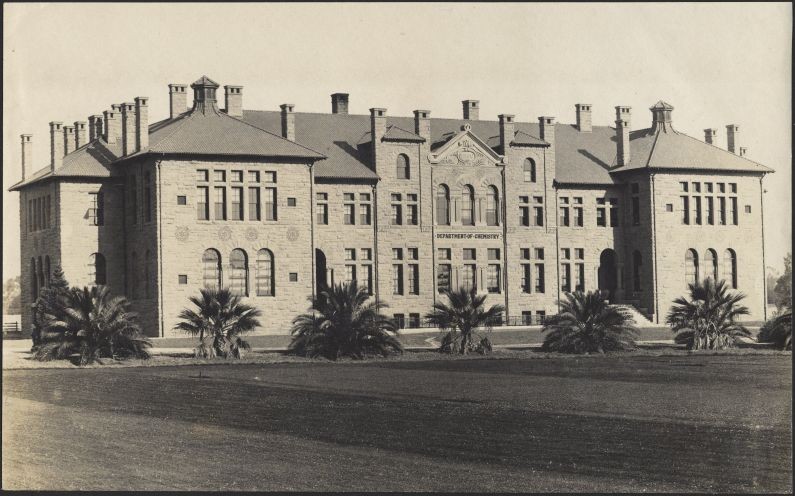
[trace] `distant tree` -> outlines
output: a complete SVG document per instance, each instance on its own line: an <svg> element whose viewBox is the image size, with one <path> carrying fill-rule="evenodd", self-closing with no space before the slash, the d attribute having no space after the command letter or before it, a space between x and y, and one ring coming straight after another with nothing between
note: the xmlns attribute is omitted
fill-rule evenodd
<svg viewBox="0 0 795 496"><path fill-rule="evenodd" d="M775 268L767 266L766 279L767 303L769 305L776 305L778 300L776 291L775 287L777 282L781 275Z"/></svg>
<svg viewBox="0 0 795 496"><path fill-rule="evenodd" d="M32 321L32 330L33 352L41 342L41 338L42 326L45 324L47 315L59 315L63 310L68 300L69 292L69 285L60 266L56 266L54 270L48 286L41 288L33 308Z"/></svg>
<svg viewBox="0 0 795 496"><path fill-rule="evenodd" d="M176 330L182 331L199 338L199 343L194 351L197 358L211 358L217 356L221 356L225 358L241 358L244 350L250 350L250 344L240 336L243 334L252 331L261 325L258 319L262 314L260 310L241 302L241 297L233 294L227 289L210 289L202 288L199 295L188 298L195 305L196 309L184 309L178 316L181 321L175 326Z"/></svg>
<svg viewBox="0 0 795 496"><path fill-rule="evenodd" d="M627 311L609 305L602 292L596 291L585 293L578 291L574 293L566 293L566 300L560 302L560 312L546 319L542 331L547 333L541 350L568 353L603 353L607 351L630 350L635 348L635 338L638 332L632 317Z"/></svg>
<svg viewBox="0 0 795 496"><path fill-rule="evenodd" d="M777 280L774 290L776 294L776 305L778 310L780 311L784 308L792 308L792 256L790 252L784 258L785 269L784 273Z"/></svg>
<svg viewBox="0 0 795 496"><path fill-rule="evenodd" d="M792 308L790 307L779 315L775 315L760 328L757 338L758 342L763 342L772 343L778 348L786 350L791 350L792 318Z"/></svg>
<svg viewBox="0 0 795 496"><path fill-rule="evenodd" d="M369 356L386 356L391 353L402 353L403 349L397 338L397 327L393 321L379 311L379 307L372 301L366 288L358 286L355 281L349 284L345 283L323 288L314 299L310 297L312 305L309 312L297 316L293 321L291 332L293 337L288 350L294 354L313 358L322 357L333 360L343 357L359 359ZM381 304L381 309L387 305Z"/></svg>
<svg viewBox="0 0 795 496"><path fill-rule="evenodd" d="M13 278L7 279L3 287L3 309L5 314L15 315L20 314L22 310L21 305L21 280L20 276Z"/></svg>
<svg viewBox="0 0 795 496"><path fill-rule="evenodd" d="M504 309L503 305L495 304L488 308L485 307L486 294L478 294L473 286L471 289L459 288L455 290L446 289L441 292L447 301L439 301L433 304L432 311L426 314L425 319L429 324L433 325L446 332L442 339L440 348L441 352L466 354L471 351L482 353L492 350L492 345L487 335L481 335L479 329L490 333L493 326L500 323Z"/></svg>
<svg viewBox="0 0 795 496"><path fill-rule="evenodd" d="M112 297L107 286L99 286L73 288L68 291L63 307L56 307L54 314L46 313L42 316L41 341L34 354L35 358L42 361L70 358L78 354L80 366L96 362L102 363L101 358L149 358L148 349L152 344L138 326L136 315L129 311L129 304L123 296Z"/></svg>
<svg viewBox="0 0 795 496"><path fill-rule="evenodd" d="M738 317L749 314L749 309L739 303L746 297L741 292L730 292L724 280L714 282L710 277L701 282L689 285L689 296L676 298L665 320L677 334L675 338L676 343L685 344L690 350L707 349L721 349L733 347L736 343L737 338L750 336L749 330L736 321Z"/></svg>

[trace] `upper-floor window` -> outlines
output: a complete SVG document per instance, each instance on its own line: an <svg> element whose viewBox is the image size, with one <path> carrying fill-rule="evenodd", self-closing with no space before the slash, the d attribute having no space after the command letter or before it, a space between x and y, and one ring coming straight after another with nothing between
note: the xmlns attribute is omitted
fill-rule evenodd
<svg viewBox="0 0 795 496"><path fill-rule="evenodd" d="M89 193L91 206L89 209L89 221L91 225L98 226L104 225L104 192L93 192Z"/></svg>
<svg viewBox="0 0 795 496"><path fill-rule="evenodd" d="M273 276L274 272L274 258L272 252L267 249L260 249L257 254L256 269L256 292L257 296L274 296L274 280Z"/></svg>
<svg viewBox="0 0 795 496"><path fill-rule="evenodd" d="M737 257L735 251L729 248L724 251L724 267L723 269L724 279L731 288L737 289L738 285L737 278Z"/></svg>
<svg viewBox="0 0 795 496"><path fill-rule="evenodd" d="M499 225L499 193L496 186L490 185L487 190L486 207L486 221L488 226L495 226Z"/></svg>
<svg viewBox="0 0 795 496"><path fill-rule="evenodd" d="M436 221L438 225L450 225L450 189L444 184L438 185L436 196Z"/></svg>
<svg viewBox="0 0 795 496"><path fill-rule="evenodd" d="M248 296L248 264L247 255L245 251L241 249L234 249L230 254L230 260L229 289L233 294L241 296Z"/></svg>
<svg viewBox="0 0 795 496"><path fill-rule="evenodd" d="M462 197L461 220L462 225L475 225L474 217L475 199L473 186L469 185L465 185L462 189Z"/></svg>
<svg viewBox="0 0 795 496"><path fill-rule="evenodd" d="M688 249L686 253L685 262L685 273L686 283L695 285L698 284L699 276L699 266L698 255L696 251L692 249Z"/></svg>
<svg viewBox="0 0 795 496"><path fill-rule="evenodd" d="M216 250L211 248L204 251L202 259L203 269L203 286L206 288L219 290L222 286L222 277L221 258L220 253Z"/></svg>
<svg viewBox="0 0 795 496"><path fill-rule="evenodd" d="M396 174L398 179L410 179L410 164L408 156L404 154L398 154L396 162Z"/></svg>
<svg viewBox="0 0 795 496"><path fill-rule="evenodd" d="M316 193L315 219L317 224L326 225L328 224L328 193Z"/></svg>
<svg viewBox="0 0 795 496"><path fill-rule="evenodd" d="M524 182L529 182L536 183L536 165L534 161L530 158L525 158L523 165L523 174Z"/></svg>

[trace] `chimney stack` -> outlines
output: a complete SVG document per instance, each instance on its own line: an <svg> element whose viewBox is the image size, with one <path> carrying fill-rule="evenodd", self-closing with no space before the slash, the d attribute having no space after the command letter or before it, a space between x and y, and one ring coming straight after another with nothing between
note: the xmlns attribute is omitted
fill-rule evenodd
<svg viewBox="0 0 795 496"><path fill-rule="evenodd" d="M370 108L372 147L372 164L374 169L377 168L379 155L378 151L382 146L382 139L386 131L386 115L387 109L383 108Z"/></svg>
<svg viewBox="0 0 795 496"><path fill-rule="evenodd" d="M538 118L540 135L541 139L547 142L551 145L553 150L555 145L555 118L548 116L542 116Z"/></svg>
<svg viewBox="0 0 795 496"><path fill-rule="evenodd" d="M135 144L135 151L140 151L148 147L149 132L148 131L148 97L135 97L135 135L136 139Z"/></svg>
<svg viewBox="0 0 795 496"><path fill-rule="evenodd" d="M709 129L704 129L704 139L705 143L717 146L717 129L707 128Z"/></svg>
<svg viewBox="0 0 795 496"><path fill-rule="evenodd" d="M132 103L127 102L120 104L121 109L122 147L122 154L125 156L131 154L135 149L136 136L135 135L135 123L136 119L135 112L135 105Z"/></svg>
<svg viewBox="0 0 795 496"><path fill-rule="evenodd" d="M170 114L170 118L173 119L187 111L187 96L186 89L187 85L183 84L169 84Z"/></svg>
<svg viewBox="0 0 795 496"><path fill-rule="evenodd" d="M338 114L347 115L349 111L349 93L335 93L331 95L332 107L332 114Z"/></svg>
<svg viewBox="0 0 795 496"><path fill-rule="evenodd" d="M629 164L631 158L630 149L630 107L616 106L616 137L617 145L616 166L625 166Z"/></svg>
<svg viewBox="0 0 795 496"><path fill-rule="evenodd" d="M431 136L430 129L430 110L414 110L414 123L415 133L426 140L426 144L430 145Z"/></svg>
<svg viewBox="0 0 795 496"><path fill-rule="evenodd" d="M294 104L280 104L281 114L281 121L282 137L290 141L295 141L295 125Z"/></svg>
<svg viewBox="0 0 795 496"><path fill-rule="evenodd" d="M463 119L468 120L479 120L479 100L462 100L463 114Z"/></svg>
<svg viewBox="0 0 795 496"><path fill-rule="evenodd" d="M743 157L747 155L748 149L747 147L739 147L739 156Z"/></svg>
<svg viewBox="0 0 795 496"><path fill-rule="evenodd" d="M89 141L93 141L100 138L103 134L102 127L102 115L92 115L88 117L89 129Z"/></svg>
<svg viewBox="0 0 795 496"><path fill-rule="evenodd" d="M225 93L225 107L227 115L235 117L242 117L243 113L242 102L242 92L243 86L224 85Z"/></svg>
<svg viewBox="0 0 795 496"><path fill-rule="evenodd" d="M121 129L120 116L115 109L115 105L114 104L112 110L107 110L103 112L103 124L104 126L102 131L104 140L109 144L116 144L121 138Z"/></svg>
<svg viewBox="0 0 795 496"><path fill-rule="evenodd" d="M631 106L615 106L616 114L616 120L622 120L626 122L626 129L631 130Z"/></svg>
<svg viewBox="0 0 795 496"><path fill-rule="evenodd" d="M507 150L510 146L510 144L514 138L515 134L515 116L511 114L501 114L498 116L499 122L499 131L500 145L503 155L505 155Z"/></svg>
<svg viewBox="0 0 795 496"><path fill-rule="evenodd" d="M21 134L21 157L22 179L24 181L26 177L27 172L32 166L32 134Z"/></svg>
<svg viewBox="0 0 795 496"><path fill-rule="evenodd" d="M732 153L737 153L738 141L739 126L732 124L726 126L727 132L727 150Z"/></svg>
<svg viewBox="0 0 795 496"><path fill-rule="evenodd" d="M86 128L86 121L74 121L75 137L75 150L81 147L87 143L86 136L87 129Z"/></svg>
<svg viewBox="0 0 795 496"><path fill-rule="evenodd" d="M64 134L62 122L53 121L49 123L50 127L51 160L50 165L50 170L53 171L56 169L60 168L63 162L64 150L64 143L63 136Z"/></svg>
<svg viewBox="0 0 795 496"><path fill-rule="evenodd" d="M575 105L576 111L576 119L577 127L579 132L589 133L592 132L592 123L591 104L586 104L580 103Z"/></svg>
<svg viewBox="0 0 795 496"><path fill-rule="evenodd" d="M75 139L75 128L72 126L63 126L64 133L64 157L74 151Z"/></svg>

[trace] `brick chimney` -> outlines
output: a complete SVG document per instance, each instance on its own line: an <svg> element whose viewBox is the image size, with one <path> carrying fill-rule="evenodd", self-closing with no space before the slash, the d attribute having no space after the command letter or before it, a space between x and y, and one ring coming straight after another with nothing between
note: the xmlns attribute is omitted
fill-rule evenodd
<svg viewBox="0 0 795 496"><path fill-rule="evenodd" d="M415 133L426 140L426 144L430 145L431 136L430 121L430 110L414 110L414 129Z"/></svg>
<svg viewBox="0 0 795 496"><path fill-rule="evenodd" d="M290 141L295 141L295 123L294 104L280 104L281 114L281 123L282 137Z"/></svg>
<svg viewBox="0 0 795 496"><path fill-rule="evenodd" d="M387 109L383 108L370 108L372 147L372 162L374 170L377 167L379 155L379 151L383 145L382 139L386 131L386 117Z"/></svg>
<svg viewBox="0 0 795 496"><path fill-rule="evenodd" d="M110 110L103 111L103 122L104 126L103 131L103 139L109 144L115 144L120 141L122 132L121 127L121 117L115 109ZM116 107L115 105L111 107Z"/></svg>
<svg viewBox="0 0 795 496"><path fill-rule="evenodd" d="M175 118L187 111L187 94L186 92L187 84L169 84L170 115L171 120Z"/></svg>
<svg viewBox="0 0 795 496"><path fill-rule="evenodd" d="M727 132L727 150L732 153L737 153L737 148L739 144L738 136L739 132L739 126L732 124L726 126Z"/></svg>
<svg viewBox="0 0 795 496"><path fill-rule="evenodd" d="M135 151L140 151L148 147L149 132L148 117L148 97L135 97Z"/></svg>
<svg viewBox="0 0 795 496"><path fill-rule="evenodd" d="M54 121L49 123L50 127L50 142L51 154L50 171L60 168L63 162L64 150L64 141L63 137L64 133L62 122Z"/></svg>
<svg viewBox="0 0 795 496"><path fill-rule="evenodd" d="M499 122L499 131L500 145L503 155L505 155L507 150L510 146L510 144L514 138L515 134L515 116L511 114L501 114L498 116Z"/></svg>
<svg viewBox="0 0 795 496"><path fill-rule="evenodd" d="M66 125L68 126L63 126L64 150L64 157L74 151L75 139L75 130L74 126L70 126Z"/></svg>
<svg viewBox="0 0 795 496"><path fill-rule="evenodd" d="M592 123L591 104L579 103L575 105L576 111L576 120L578 131L588 133L592 132Z"/></svg>
<svg viewBox="0 0 795 496"><path fill-rule="evenodd" d="M739 147L739 156L743 157L747 155L748 151L748 148L746 147Z"/></svg>
<svg viewBox="0 0 795 496"><path fill-rule="evenodd" d="M708 144L717 146L717 129L709 128L704 130L704 141Z"/></svg>
<svg viewBox="0 0 795 496"><path fill-rule="evenodd" d="M94 141L102 136L102 115L92 115L88 117L89 135L89 141Z"/></svg>
<svg viewBox="0 0 795 496"><path fill-rule="evenodd" d="M121 126L122 130L121 134L122 138L122 152L124 156L131 154L135 149L136 136L135 133L135 123L136 119L135 110L135 103L125 102L120 105L121 109Z"/></svg>
<svg viewBox="0 0 795 496"><path fill-rule="evenodd" d="M335 93L331 95L332 109L332 114L340 114L347 115L349 112L349 93Z"/></svg>
<svg viewBox="0 0 795 496"><path fill-rule="evenodd" d="M629 164L631 159L630 146L630 123L628 119L630 115L628 110L624 113L624 109L629 109L629 107L616 106L616 122L616 139L617 143L616 166L625 166Z"/></svg>
<svg viewBox="0 0 795 496"><path fill-rule="evenodd" d="M225 107L227 115L235 117L242 117L243 113L242 100L242 92L243 86L224 85L225 93Z"/></svg>
<svg viewBox="0 0 795 496"><path fill-rule="evenodd" d="M27 171L33 166L32 159L32 134L23 134L20 136L21 140L21 166L22 180L24 181L26 177Z"/></svg>
<svg viewBox="0 0 795 496"><path fill-rule="evenodd" d="M87 143L86 135L87 131L85 121L74 121L75 137L75 149L79 148Z"/></svg>
<svg viewBox="0 0 795 496"><path fill-rule="evenodd" d="M626 125L627 129L631 130L631 106L615 106L616 114L616 119L625 121L628 124Z"/></svg>
<svg viewBox="0 0 795 496"><path fill-rule="evenodd" d="M542 116L538 117L539 125L539 130L541 139L547 142L552 146L554 151L555 141L555 118L548 116Z"/></svg>
<svg viewBox="0 0 795 496"><path fill-rule="evenodd" d="M479 120L479 100L462 100L463 114L463 119L468 120Z"/></svg>

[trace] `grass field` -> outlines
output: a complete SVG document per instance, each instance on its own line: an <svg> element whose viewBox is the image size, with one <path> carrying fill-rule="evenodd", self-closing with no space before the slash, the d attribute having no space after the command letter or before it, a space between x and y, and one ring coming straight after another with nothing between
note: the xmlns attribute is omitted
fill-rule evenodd
<svg viewBox="0 0 795 496"><path fill-rule="evenodd" d="M3 489L292 490L623 491L709 492L716 491L792 491L791 355L698 355L659 357L626 355L617 357L440 360L137 368L3 371Z"/></svg>

